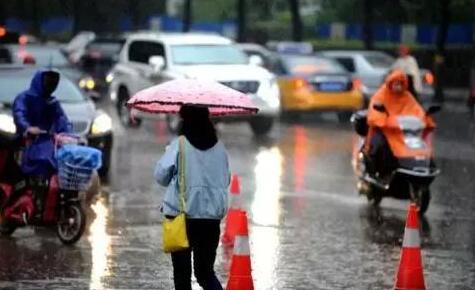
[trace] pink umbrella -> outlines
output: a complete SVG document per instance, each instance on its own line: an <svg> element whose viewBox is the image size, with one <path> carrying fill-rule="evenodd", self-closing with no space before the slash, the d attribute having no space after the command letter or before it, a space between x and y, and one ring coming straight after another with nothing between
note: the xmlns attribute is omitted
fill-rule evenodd
<svg viewBox="0 0 475 290"><path fill-rule="evenodd" d="M211 115L215 116L232 115L240 115L257 113L258 109L253 103L249 96L231 88L215 82L192 79L179 79L166 82L140 91L136 94L127 102L127 107L150 113L178 113L182 105L191 105L204 106L209 108Z"/></svg>

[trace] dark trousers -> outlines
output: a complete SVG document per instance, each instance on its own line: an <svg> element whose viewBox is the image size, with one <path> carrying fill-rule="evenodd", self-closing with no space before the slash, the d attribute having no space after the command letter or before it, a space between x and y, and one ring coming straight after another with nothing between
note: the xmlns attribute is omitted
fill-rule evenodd
<svg viewBox="0 0 475 290"><path fill-rule="evenodd" d="M383 176L387 175L393 170L396 165L396 161L386 138L381 130L375 130L371 139L370 140L370 146L368 154L369 158L368 171L372 174L378 173Z"/></svg>
<svg viewBox="0 0 475 290"><path fill-rule="evenodd" d="M174 278L175 290L191 290L191 273L192 275L191 256L193 252L193 265L195 276L200 286L205 290L221 290L223 289L214 272L214 266L216 255L216 250L219 244L220 230L220 221L209 219L187 219L187 232L190 248L184 251L176 252L171 254L174 272Z"/></svg>

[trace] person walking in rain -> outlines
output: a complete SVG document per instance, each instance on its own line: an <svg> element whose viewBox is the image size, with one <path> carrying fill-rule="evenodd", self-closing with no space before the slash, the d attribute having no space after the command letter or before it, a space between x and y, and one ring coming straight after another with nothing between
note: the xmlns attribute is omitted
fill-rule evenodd
<svg viewBox="0 0 475 290"><path fill-rule="evenodd" d="M399 56L394 64L393 63L392 69L399 69L403 71L407 75L408 81L408 91L417 99L422 90L422 82L420 70L416 59L411 55L409 47L405 46L406 45L401 45L399 49Z"/></svg>
<svg viewBox="0 0 475 290"><path fill-rule="evenodd" d="M176 217L180 211L178 176L180 154L184 154L186 160L184 169L186 189L185 196L186 230L190 247L185 250L171 253L173 266L174 284L176 290L191 290L192 256L193 260L194 273L200 286L205 290L219 290L223 289L214 272L214 266L220 234L220 221L225 215L227 207L227 190L230 180L230 175L227 152L223 144L218 140L214 126L210 119L209 109L205 107L189 106L182 106L179 113L182 120L180 132L180 137L173 141L167 148L165 153L156 165L155 178L160 185L167 187L162 207L163 214L168 218ZM184 150L180 150L180 141L183 145Z"/></svg>

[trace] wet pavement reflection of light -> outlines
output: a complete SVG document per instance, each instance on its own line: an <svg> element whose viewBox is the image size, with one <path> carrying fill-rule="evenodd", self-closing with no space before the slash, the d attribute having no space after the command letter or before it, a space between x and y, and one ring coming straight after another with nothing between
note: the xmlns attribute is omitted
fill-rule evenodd
<svg viewBox="0 0 475 290"><path fill-rule="evenodd" d="M295 141L294 150L294 191L298 192L302 191L305 187L305 176L307 157L308 153L307 151L308 143L308 139L305 128L299 126L294 129L294 137Z"/></svg>
<svg viewBox="0 0 475 290"><path fill-rule="evenodd" d="M375 211L362 196L358 196L355 189L355 177L350 163L352 152L352 132L350 127L323 120L298 124L278 124L268 139L253 139L247 126L226 123L221 133L222 140L226 145L234 173L241 175L242 205L249 213L253 276L256 290L319 289L392 289L404 232L407 202L384 198L379 211ZM154 127L154 122L144 122L141 130L124 130L115 136L114 159L109 187L103 190L110 194L95 205L97 220L92 216L93 228L75 247L63 247L50 230L18 229L11 238L0 238L0 289L173 289L172 267L169 255L164 254L160 248L161 228L159 206L165 190L156 186L151 173L158 157L165 149L166 138L160 123ZM466 115L442 113L436 142L438 163L443 172L433 184L431 205L426 216L427 221L421 220L421 237L425 276L427 289L462 290L475 289L475 256L474 197L475 147L462 140L458 131L466 129ZM232 250L220 245L215 269L224 287L228 278Z"/></svg>
<svg viewBox="0 0 475 290"><path fill-rule="evenodd" d="M251 243L255 282L256 289L266 289L276 281L276 271L279 254L279 222L281 215L281 207L280 203L282 168L283 158L279 148L274 147L269 149L263 149L257 154L255 170L256 189L251 207L252 219L254 226L251 235L250 241Z"/></svg>
<svg viewBox="0 0 475 290"><path fill-rule="evenodd" d="M90 282L90 289L98 290L105 289L105 287L102 281L103 277L110 275L109 271L108 258L111 253L111 239L106 230L109 212L103 197L102 197L97 200L97 202L91 206L96 216L96 217L90 227L90 234L88 239L91 245L92 263Z"/></svg>

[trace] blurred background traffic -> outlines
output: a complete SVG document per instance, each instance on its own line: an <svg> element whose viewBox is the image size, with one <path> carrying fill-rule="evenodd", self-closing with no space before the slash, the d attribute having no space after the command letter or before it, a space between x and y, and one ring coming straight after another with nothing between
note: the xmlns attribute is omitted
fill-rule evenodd
<svg viewBox="0 0 475 290"><path fill-rule="evenodd" d="M204 77L221 82L240 91L254 95L261 109L260 116L248 120L254 135L267 135L279 115L288 120L298 120L304 112L335 111L340 122L347 122L353 112L366 106L370 97L374 94L395 62L398 47L402 43L410 47L421 68L422 89L419 96L422 102L442 101L446 98L454 97L468 104L472 112L475 103L474 42L475 33L473 25L475 6L473 1L445 1L401 0L396 3L362 0L357 3L353 1L288 1L268 0L250 4L245 1L197 2L180 0L158 1L55 1L51 0L35 1L20 0L0 3L0 58L2 78L2 101L7 108L14 96L24 88L35 67L51 66L59 69L72 84L66 94L71 96L79 94L76 85L87 99L103 102L112 101L120 121L126 127L138 127L142 123L140 118L133 119L124 104L138 90L170 79ZM112 138L112 120L101 110L93 113L78 109L67 109L74 120L74 130L78 133L87 134L98 147L106 152L103 173L108 172ZM168 117L167 122L170 132L177 132L178 118ZM23 80L11 88L9 78L16 78ZM9 125L3 125L6 132L13 132L9 118Z"/></svg>

